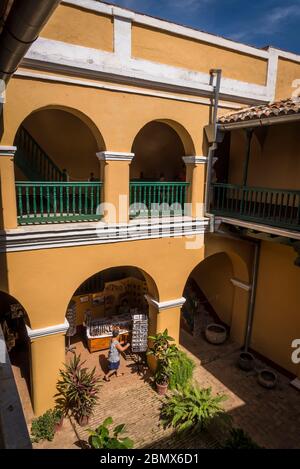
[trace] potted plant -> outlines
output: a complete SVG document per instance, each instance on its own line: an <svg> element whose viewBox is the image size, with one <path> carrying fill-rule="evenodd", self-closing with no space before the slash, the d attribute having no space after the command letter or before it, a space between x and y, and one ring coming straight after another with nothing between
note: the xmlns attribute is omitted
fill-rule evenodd
<svg viewBox="0 0 300 469"><path fill-rule="evenodd" d="M174 339L168 335L168 331L167 328L164 332L156 334L155 336L149 336L149 338L152 342L152 345L147 353L149 355L154 357L156 362L156 371L154 377L158 393L161 395L164 395L168 389L170 373L170 367L172 358L178 354L178 350L175 344L170 344Z"/></svg>
<svg viewBox="0 0 300 469"><path fill-rule="evenodd" d="M227 331L224 325L213 323L207 326L205 332L205 336L208 342L212 344L220 344L224 343L227 337Z"/></svg>
<svg viewBox="0 0 300 469"><path fill-rule="evenodd" d="M83 426L87 425L89 419L93 413L93 411L98 399L99 385L100 378L95 375L95 369L89 370L83 366L85 362L80 362L81 357L75 354L68 364L65 364L65 370L60 370L60 378L56 387L58 392L55 396L56 400L56 409L60 411L63 416L72 415L79 425Z"/></svg>

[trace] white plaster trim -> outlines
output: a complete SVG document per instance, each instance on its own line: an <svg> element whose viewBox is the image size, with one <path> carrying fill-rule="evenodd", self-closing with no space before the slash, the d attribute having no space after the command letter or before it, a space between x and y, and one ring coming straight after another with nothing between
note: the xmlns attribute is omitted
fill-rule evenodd
<svg viewBox="0 0 300 469"><path fill-rule="evenodd" d="M251 285L234 278L233 278L229 280L231 281L231 283L235 286L239 288L243 289L247 291L250 291L251 289Z"/></svg>
<svg viewBox="0 0 300 469"><path fill-rule="evenodd" d="M127 87L114 85L110 85L97 82L94 81L82 80L71 78L60 75L51 75L43 73L38 73L27 70L18 70L14 73L14 77L18 77L33 78L33 79L70 84L74 85L99 89L130 94L135 94L145 96L156 97L158 98L205 105L211 106L211 100L208 98L200 98L186 97L178 95L169 94L157 91L144 90L140 88ZM239 104L231 103L227 103L223 101L219 101L219 108L240 110L242 108Z"/></svg>
<svg viewBox="0 0 300 469"><path fill-rule="evenodd" d="M3 156L8 156L12 157L14 156L17 149L17 147L15 146L8 146L0 145L0 157Z"/></svg>
<svg viewBox="0 0 300 469"><path fill-rule="evenodd" d="M131 58L131 51L132 47L131 40L132 35L131 34L131 29L132 25L130 19L126 20L116 17L114 19L114 53L119 57L120 61L125 62Z"/></svg>
<svg viewBox="0 0 300 469"><path fill-rule="evenodd" d="M240 52L257 57L264 58L268 58L268 52L264 50L243 44L208 33L207 33L183 26L157 18L156 18L118 7L106 4L102 4L97 1L89 0L63 0L62 3L78 6L100 13L126 18L130 18L134 22L162 30L168 31L172 33L222 47Z"/></svg>
<svg viewBox="0 0 300 469"><path fill-rule="evenodd" d="M296 379L292 380L290 384L294 387L300 391L300 378L294 378Z"/></svg>
<svg viewBox="0 0 300 469"><path fill-rule="evenodd" d="M195 164L193 165L202 164L206 164L208 160L209 159L205 156L184 156L182 158L185 164Z"/></svg>
<svg viewBox="0 0 300 469"><path fill-rule="evenodd" d="M135 58L129 58L122 60L116 54L39 37L32 45L22 62L22 67L33 68L55 72L59 71L87 77L91 76L98 78L102 77L111 81L121 81L131 84L137 84L151 87L156 86L162 89L196 94L203 96L211 96L213 92L213 87L210 83L210 78L209 74ZM220 93L220 99L230 100L247 103L265 103L270 101L269 96L274 90L269 91L267 86L259 85L226 78L222 78Z"/></svg>
<svg viewBox="0 0 300 469"><path fill-rule="evenodd" d="M120 152L102 151L104 152L100 152L96 153L97 156L100 161L129 161L131 162L135 155L134 153Z"/></svg>
<svg viewBox="0 0 300 469"><path fill-rule="evenodd" d="M183 297L176 299L160 302L156 301L155 299L150 296L146 294L145 297L149 305L153 305L159 312L165 310L170 309L176 307L182 307L185 302L187 300Z"/></svg>
<svg viewBox="0 0 300 469"><path fill-rule="evenodd" d="M54 335L64 333L68 330L69 326L67 319L65 319L64 323L37 329L32 329L26 325L26 328L28 336L31 340L36 339L41 337L45 337L50 335Z"/></svg>
<svg viewBox="0 0 300 469"><path fill-rule="evenodd" d="M147 219L138 219L130 221L128 224L107 224L103 222L54 224L25 226L0 232L0 252L15 252L57 248L119 243L120 242L129 242L141 240L184 237L188 240L192 240L195 236L204 236L205 232L209 231L209 218L193 219L189 217L173 217L175 218Z"/></svg>

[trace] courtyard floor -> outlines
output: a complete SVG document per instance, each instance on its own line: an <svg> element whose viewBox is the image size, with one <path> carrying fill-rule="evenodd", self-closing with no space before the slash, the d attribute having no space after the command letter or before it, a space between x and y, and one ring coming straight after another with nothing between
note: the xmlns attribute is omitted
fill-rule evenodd
<svg viewBox="0 0 300 469"><path fill-rule="evenodd" d="M183 330L181 336L181 346L193 359L197 365L193 377L203 387L212 387L214 393L220 392L229 396L224 406L233 419L233 424L244 429L261 446L267 448L300 448L300 393L291 386L288 378L277 372L278 383L275 389L269 390L262 388L257 382L257 370L266 366L258 360L256 371L246 373L240 370L236 364L240 348L234 343L229 341L219 347L211 345L201 338L195 339ZM179 438L169 429L164 429L158 419L162 400L152 387L148 370L139 376L135 362L122 360L121 365L124 376L117 378L113 377L109 383L103 382L100 392L100 398L94 415L87 427L94 428L110 415L116 424L126 423L127 435L134 440L134 448L211 448L217 445L217 435L202 435L192 436L188 434ZM80 427L72 421L65 419L63 429L56 434L53 441L34 444L34 448L68 448L79 449L83 447L87 438L87 428ZM82 342L78 340L75 351L81 355L89 368L95 366L100 376L104 374L107 352L90 353ZM14 367L14 371L29 429L33 415L25 379L20 374L18 368Z"/></svg>

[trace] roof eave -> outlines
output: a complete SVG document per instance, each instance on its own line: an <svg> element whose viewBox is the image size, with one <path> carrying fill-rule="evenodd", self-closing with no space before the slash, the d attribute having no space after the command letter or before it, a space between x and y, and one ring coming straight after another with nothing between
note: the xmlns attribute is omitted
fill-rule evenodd
<svg viewBox="0 0 300 469"><path fill-rule="evenodd" d="M238 129L249 128L253 128L263 126L268 126L277 124L281 124L298 121L300 120L300 113L295 114L291 114L271 117L265 117L257 119L252 119L245 121L241 121L226 123L218 123L218 129L222 131L228 131Z"/></svg>

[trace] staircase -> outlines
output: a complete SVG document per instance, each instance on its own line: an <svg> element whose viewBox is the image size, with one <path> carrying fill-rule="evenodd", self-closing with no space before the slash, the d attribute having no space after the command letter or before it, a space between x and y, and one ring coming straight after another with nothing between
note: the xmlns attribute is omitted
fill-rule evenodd
<svg viewBox="0 0 300 469"><path fill-rule="evenodd" d="M39 145L23 126L21 126L18 131L16 138L16 142L17 150L15 156L15 163L29 181L64 181L64 174L55 164L42 148Z"/></svg>

